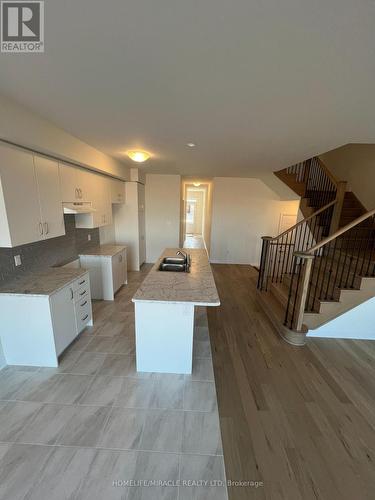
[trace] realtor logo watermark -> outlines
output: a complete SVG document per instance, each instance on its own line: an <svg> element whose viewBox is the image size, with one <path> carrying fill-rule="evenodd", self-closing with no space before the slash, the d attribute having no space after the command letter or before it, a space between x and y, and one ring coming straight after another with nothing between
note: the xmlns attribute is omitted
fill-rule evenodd
<svg viewBox="0 0 375 500"><path fill-rule="evenodd" d="M34 1L30 0L21 2L17 1L1 1L1 52L10 53L39 53L44 52L44 1Z"/></svg>

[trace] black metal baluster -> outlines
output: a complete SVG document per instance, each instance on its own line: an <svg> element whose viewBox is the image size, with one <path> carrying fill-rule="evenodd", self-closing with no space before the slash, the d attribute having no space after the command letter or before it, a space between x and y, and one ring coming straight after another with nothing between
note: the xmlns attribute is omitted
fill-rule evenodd
<svg viewBox="0 0 375 500"><path fill-rule="evenodd" d="M302 267L301 263L302 259L299 258L298 268L297 283L295 294L295 297L293 307L291 322L291 324L290 328L293 329L295 316L296 307L297 303L297 299L300 286L301 278L301 273Z"/></svg>
<svg viewBox="0 0 375 500"><path fill-rule="evenodd" d="M288 295L288 299L285 317L284 324L286 326L288 325L289 313L290 308L291 304L293 289L294 278L296 273L296 257L294 257L293 261L293 265L290 283L289 291Z"/></svg>

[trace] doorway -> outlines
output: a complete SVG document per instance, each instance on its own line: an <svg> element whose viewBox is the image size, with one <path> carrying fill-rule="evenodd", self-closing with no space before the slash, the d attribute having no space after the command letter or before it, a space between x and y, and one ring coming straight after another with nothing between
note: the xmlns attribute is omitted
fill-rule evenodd
<svg viewBox="0 0 375 500"><path fill-rule="evenodd" d="M209 182L200 182L184 181L183 189L182 218L182 224L183 228L182 235L183 248L204 248L209 249L210 229L210 219L211 221L210 207L211 187Z"/></svg>

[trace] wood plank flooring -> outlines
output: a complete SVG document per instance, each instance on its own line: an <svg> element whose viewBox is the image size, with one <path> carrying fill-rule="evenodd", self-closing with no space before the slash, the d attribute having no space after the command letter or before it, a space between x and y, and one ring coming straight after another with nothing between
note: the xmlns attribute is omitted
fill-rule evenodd
<svg viewBox="0 0 375 500"><path fill-rule="evenodd" d="M248 266L232 265L212 265L222 304L220 308L207 308L217 391L227 479L234 481L247 481L262 482L262 486L235 486L229 488L229 500L268 499L306 500L313 499L338 500L375 499L375 342L327 339L308 339L306 346L297 348L287 344L278 336L268 319L257 304L255 288L256 271Z"/></svg>

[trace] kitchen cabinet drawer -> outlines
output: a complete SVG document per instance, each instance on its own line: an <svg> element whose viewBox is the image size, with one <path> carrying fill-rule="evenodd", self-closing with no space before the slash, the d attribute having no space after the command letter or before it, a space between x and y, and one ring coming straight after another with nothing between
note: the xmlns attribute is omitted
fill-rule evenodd
<svg viewBox="0 0 375 500"><path fill-rule="evenodd" d="M91 305L88 301L85 306L81 307L80 305L78 308L76 304L76 312L77 332L79 333L83 330L92 319L92 312Z"/></svg>
<svg viewBox="0 0 375 500"><path fill-rule="evenodd" d="M74 302L78 302L85 298L89 295L89 291L90 289L89 284L86 284L74 292Z"/></svg>
<svg viewBox="0 0 375 500"><path fill-rule="evenodd" d="M72 286L73 287L73 291L76 292L82 287L86 287L89 286L89 277L88 272L87 274L83 276L79 279L75 281L74 282Z"/></svg>
<svg viewBox="0 0 375 500"><path fill-rule="evenodd" d="M86 309L91 307L90 301L90 297L88 297L87 295L75 303L76 313L78 314L82 311L86 310Z"/></svg>

